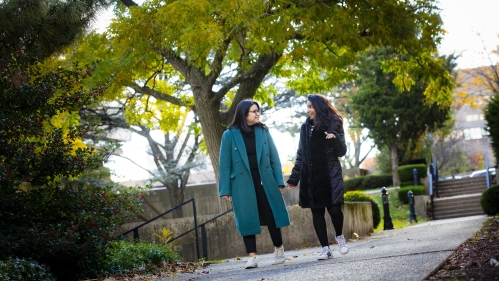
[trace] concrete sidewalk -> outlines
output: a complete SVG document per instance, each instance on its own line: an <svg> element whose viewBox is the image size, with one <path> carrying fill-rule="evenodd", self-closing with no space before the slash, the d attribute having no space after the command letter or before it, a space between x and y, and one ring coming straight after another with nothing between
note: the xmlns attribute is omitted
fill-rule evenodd
<svg viewBox="0 0 499 281"><path fill-rule="evenodd" d="M390 230L372 234L372 236L356 241L349 242L350 252L344 256L340 254L336 245L332 245L334 252L334 259L318 261L317 257L321 249L320 247L296 250L286 249L285 255L290 259L282 265L272 265L273 254L258 255L258 268L245 270L244 266L248 258L243 256L240 260L232 259L225 263L211 265L193 274L179 274L174 277L162 280L282 280L290 281L297 280L421 280L427 276L452 254L458 247L480 229L488 217L484 215L463 218L433 221L414 225L406 228ZM244 246L241 238L241 248Z"/></svg>

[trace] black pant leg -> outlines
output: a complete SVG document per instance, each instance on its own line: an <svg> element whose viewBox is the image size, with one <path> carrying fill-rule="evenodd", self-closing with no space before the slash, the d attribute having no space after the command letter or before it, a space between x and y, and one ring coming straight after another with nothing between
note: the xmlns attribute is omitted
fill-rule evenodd
<svg viewBox="0 0 499 281"><path fill-rule="evenodd" d="M335 231L335 235L338 236L342 235L342 229L344 220L344 216L341 209L341 205L337 205L339 206L333 206L328 208L328 212L330 215Z"/></svg>
<svg viewBox="0 0 499 281"><path fill-rule="evenodd" d="M251 253L256 253L256 236L254 235L251 235L247 236L243 236L243 240L245 245L246 251L248 254Z"/></svg>
<svg viewBox="0 0 499 281"><path fill-rule="evenodd" d="M323 247L328 246L329 244L327 234L327 230L325 218L325 208L311 208L313 220L314 229L321 245Z"/></svg>
<svg viewBox="0 0 499 281"><path fill-rule="evenodd" d="M282 239L282 234L280 228L276 227L275 221L272 210L264 189L260 182L258 176L258 181L256 181L255 186L255 190L257 195L257 199L258 209L261 217L267 225L273 244L277 247L281 246L283 244Z"/></svg>

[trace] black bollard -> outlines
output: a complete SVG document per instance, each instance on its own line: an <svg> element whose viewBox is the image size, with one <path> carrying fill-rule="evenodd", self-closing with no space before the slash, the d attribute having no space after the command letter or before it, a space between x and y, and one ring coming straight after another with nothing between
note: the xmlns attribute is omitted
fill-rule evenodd
<svg viewBox="0 0 499 281"><path fill-rule="evenodd" d="M417 224L418 221L417 220L416 212L415 214L414 201L414 196L412 191L408 191L407 195L408 197L409 204L410 210L410 223L412 223L413 218Z"/></svg>
<svg viewBox="0 0 499 281"><path fill-rule="evenodd" d="M414 186L417 186L418 184L418 173L416 168L414 168L413 171L413 176Z"/></svg>
<svg viewBox="0 0 499 281"><path fill-rule="evenodd" d="M382 192L382 199L384 215L383 219L384 221L384 230L387 230L394 229L392 221L390 214L388 201L388 197L387 192L385 187L382 187L381 194Z"/></svg>

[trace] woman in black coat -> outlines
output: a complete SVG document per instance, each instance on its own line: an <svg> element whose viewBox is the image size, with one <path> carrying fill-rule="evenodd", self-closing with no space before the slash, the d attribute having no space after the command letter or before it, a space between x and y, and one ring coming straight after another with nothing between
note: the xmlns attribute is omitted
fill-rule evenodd
<svg viewBox="0 0 499 281"><path fill-rule="evenodd" d="M288 189L294 189L300 182L299 205L303 208L311 208L314 228L323 249L318 259L321 260L333 257L328 241L325 217L325 209L329 212L336 234L336 239L342 254L348 253L348 246L342 233L343 217L341 206L344 202L343 180L341 166L338 158L346 155L346 146L344 138L343 120L337 109L322 95L308 95L307 112L309 116L306 121L301 127L300 136L300 141L294 166L287 182Z"/></svg>

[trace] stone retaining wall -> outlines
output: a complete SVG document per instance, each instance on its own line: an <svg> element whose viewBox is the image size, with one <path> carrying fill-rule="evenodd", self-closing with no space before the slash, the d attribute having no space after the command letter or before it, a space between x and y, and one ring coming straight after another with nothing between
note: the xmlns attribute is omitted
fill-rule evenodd
<svg viewBox="0 0 499 281"><path fill-rule="evenodd" d="M213 260L231 258L241 256L246 256L243 240L236 230L233 213L229 213L206 225L208 259ZM290 226L282 228L283 240L285 249L298 249L304 247L320 246L313 227L310 209L304 209L298 206L287 206L291 222ZM343 233L347 239L352 238L355 233L363 238L373 232L372 211L370 202L346 202L342 207L344 215L344 222ZM141 240L160 242L154 234L160 234L163 227L172 231L175 237L195 227L193 217L184 217L186 218L157 220L139 229L139 236ZM175 249L182 257L184 261L197 260L195 233L194 231L175 241ZM266 227L262 227L262 234L257 235L257 249L260 254L273 252L273 246ZM328 230L328 235L330 243L334 241L334 232L329 215L326 211L326 219ZM123 226L122 233L132 228L142 223L130 223ZM210 219L215 216L198 216L198 225ZM198 230L200 256L202 256L201 232ZM131 239L133 235L129 234L127 238Z"/></svg>

